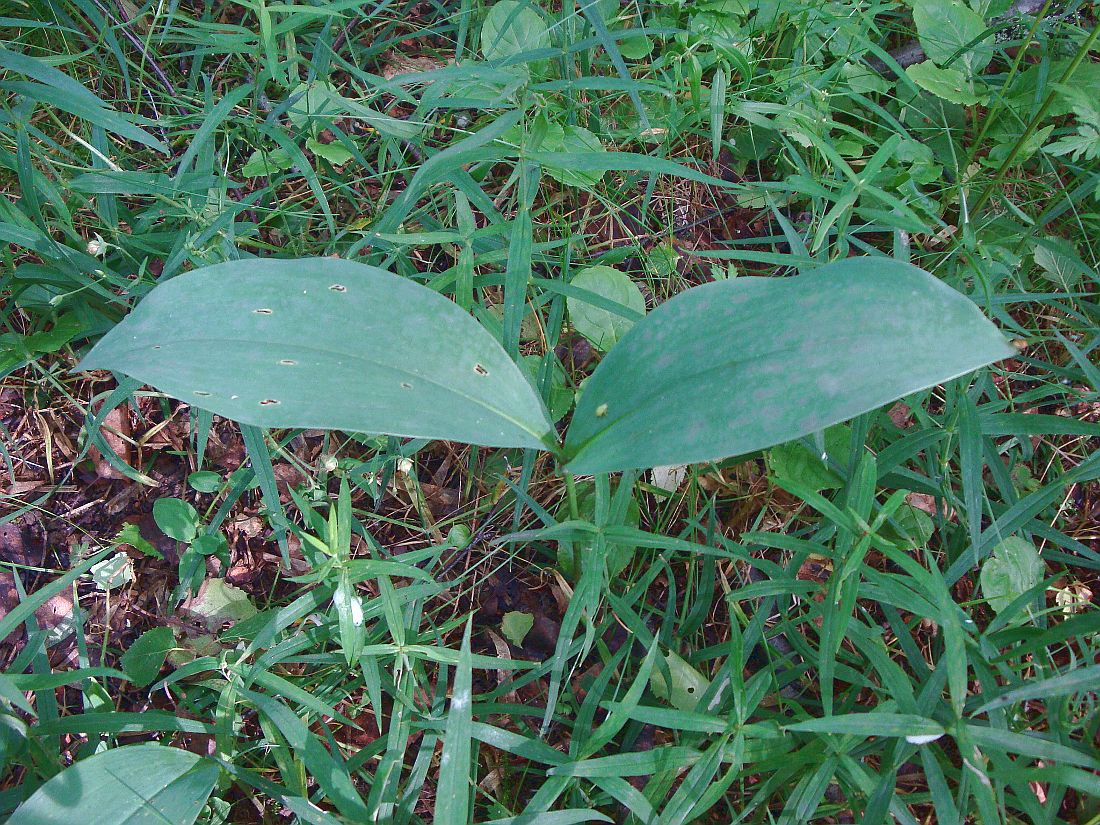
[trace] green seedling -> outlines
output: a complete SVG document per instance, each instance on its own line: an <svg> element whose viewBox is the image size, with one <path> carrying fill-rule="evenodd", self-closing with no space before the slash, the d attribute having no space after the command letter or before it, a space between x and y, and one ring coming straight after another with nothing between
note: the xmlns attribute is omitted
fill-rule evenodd
<svg viewBox="0 0 1100 825"><path fill-rule="evenodd" d="M169 537L185 544L187 548L180 554L178 567L180 587L178 595L182 598L188 593L197 593L206 575L206 558L213 556L227 566L230 561L229 547L225 536L215 531L202 532L203 524L197 510L187 502L177 498L166 497L157 500L153 507L154 518L159 528Z"/></svg>

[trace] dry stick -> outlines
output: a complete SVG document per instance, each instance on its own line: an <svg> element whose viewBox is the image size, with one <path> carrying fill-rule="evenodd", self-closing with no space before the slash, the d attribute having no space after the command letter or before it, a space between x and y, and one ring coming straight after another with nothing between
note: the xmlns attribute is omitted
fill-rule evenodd
<svg viewBox="0 0 1100 825"><path fill-rule="evenodd" d="M902 69L925 61L927 57L920 44L919 40L914 39L902 47L890 52L891 59ZM1034 14L1043 7L1045 0L1016 0L1003 15L999 16L995 21L1007 21L1013 18ZM886 75L894 75L894 68L881 58L872 58L867 61L867 65L878 73Z"/></svg>

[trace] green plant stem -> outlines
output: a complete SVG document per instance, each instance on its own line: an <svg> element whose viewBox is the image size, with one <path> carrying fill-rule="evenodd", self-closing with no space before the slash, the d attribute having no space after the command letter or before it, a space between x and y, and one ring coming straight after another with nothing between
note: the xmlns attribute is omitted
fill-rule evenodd
<svg viewBox="0 0 1100 825"><path fill-rule="evenodd" d="M574 520L579 519L579 511L578 500L573 473L563 473L564 477L568 500L570 518Z"/></svg>
<svg viewBox="0 0 1100 825"><path fill-rule="evenodd" d="M1014 162L1016 157L1029 140L1055 100L1055 91L1051 90L1046 96L1039 109L1029 123L993 177L993 181L986 186L977 199L971 209L971 214L975 213L988 201L997 183ZM1063 85L1070 80L1078 67L1088 55L1100 35L1100 26L1093 29L1075 55L1059 82Z"/></svg>
<svg viewBox="0 0 1100 825"><path fill-rule="evenodd" d="M1004 81L1004 86L1006 89L1015 77L1039 26L1046 16L1054 0L1046 0L1033 22L1022 47L1018 50L1009 72ZM973 162L978 148L982 145L990 125L996 121L996 117L1002 107L1002 98L998 97L990 111L985 114L982 127L972 145L972 149L968 158L967 167Z"/></svg>

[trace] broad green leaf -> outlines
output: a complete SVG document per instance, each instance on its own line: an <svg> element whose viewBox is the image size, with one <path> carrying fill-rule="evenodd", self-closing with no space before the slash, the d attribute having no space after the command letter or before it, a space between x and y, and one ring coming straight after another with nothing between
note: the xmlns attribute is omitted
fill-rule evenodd
<svg viewBox="0 0 1100 825"><path fill-rule="evenodd" d="M176 645L174 634L170 627L163 626L150 629L141 635L122 655L120 660L123 669L135 687L145 687L155 680L169 653Z"/></svg>
<svg viewBox="0 0 1100 825"><path fill-rule="evenodd" d="M1070 241L1056 236L1046 236L1035 240L1032 252L1035 262L1044 272L1047 279L1067 290L1075 288L1081 281L1083 277L1095 278L1095 273L1081 259L1075 247Z"/></svg>
<svg viewBox="0 0 1100 825"><path fill-rule="evenodd" d="M903 503L892 516L892 523L884 525L881 532L884 536L904 542L909 547L923 547L930 539L934 533L935 527L934 523L928 514L909 503Z"/></svg>
<svg viewBox="0 0 1100 825"><path fill-rule="evenodd" d="M343 113L342 97L333 85L326 81L315 81L317 82L300 84L288 95L295 100L287 109L286 115L291 124L298 129L306 129L313 118L332 118Z"/></svg>
<svg viewBox="0 0 1100 825"><path fill-rule="evenodd" d="M511 611L504 614L501 624L501 632L508 641L517 646L522 645L524 640L534 625L534 616L530 613L515 611Z"/></svg>
<svg viewBox="0 0 1100 825"><path fill-rule="evenodd" d="M26 748L28 733L27 723L13 714L5 712L0 712L0 763L7 765L9 760L18 755Z"/></svg>
<svg viewBox="0 0 1100 825"><path fill-rule="evenodd" d="M650 675L650 687L657 698L666 700L674 707L682 711L693 711L703 695L710 686L710 682L692 666L676 653L670 651L663 657L668 669L671 687L666 679L662 668L654 667Z"/></svg>
<svg viewBox="0 0 1100 825"><path fill-rule="evenodd" d="M183 542L190 542L196 537L199 518L197 511L191 504L180 499L172 497L165 497L155 500L153 507L153 515L158 527L170 538Z"/></svg>
<svg viewBox="0 0 1100 825"><path fill-rule="evenodd" d="M481 35L481 51L486 60L497 61L535 50L548 48L551 43L548 28L541 15L528 3L515 0L502 0L492 7L483 24Z"/></svg>
<svg viewBox="0 0 1100 825"><path fill-rule="evenodd" d="M767 463L771 473L776 479L792 480L808 486L816 492L828 489L838 489L843 487L844 481L828 467L823 457L820 457L804 444L795 442L779 445L768 452ZM839 425L826 430L825 437L826 457L843 462L847 460L851 435L850 428Z"/></svg>
<svg viewBox="0 0 1100 825"><path fill-rule="evenodd" d="M337 142L323 143L316 139L309 138L306 143L307 149L335 166L340 166L348 162L353 157L352 153L341 144Z"/></svg>
<svg viewBox="0 0 1100 825"><path fill-rule="evenodd" d="M557 153L604 153L605 149L599 139L591 132L585 128L573 125L559 126L553 123L551 133L540 147L542 151ZM545 166L545 170L548 175L561 183L580 188L589 188L600 182L605 173L601 170L587 171L574 169L567 166L560 166L550 163Z"/></svg>
<svg viewBox="0 0 1100 825"><path fill-rule="evenodd" d="M190 487L198 492L205 493L213 493L217 491L222 483L222 478L218 473L203 470L194 472L188 475L187 480Z"/></svg>
<svg viewBox="0 0 1100 825"><path fill-rule="evenodd" d="M80 823L84 825L151 825L170 822L174 825L190 825L196 820L217 780L220 769L216 763L188 751L155 744L138 744L108 750L77 762L50 779L19 807L7 822L11 825L42 825L46 823Z"/></svg>
<svg viewBox="0 0 1100 825"><path fill-rule="evenodd" d="M301 84L289 95L295 99L287 111L287 116L293 126L300 130L307 129L314 118L352 117L361 120L384 135L400 139L412 139L422 130L424 124L414 119L404 120L392 117L341 95L333 85L325 80L308 84ZM327 159L332 160L322 152L316 152ZM310 151L317 151L309 144Z"/></svg>
<svg viewBox="0 0 1100 825"><path fill-rule="evenodd" d="M921 46L929 59L939 65L946 65L957 52L962 52L957 65L965 66L973 76L988 64L992 56L992 33L988 34L985 41L980 40L987 29L981 16L959 0L916 0L913 5L913 16ZM979 41L972 46L967 45L975 41Z"/></svg>
<svg viewBox="0 0 1100 825"><path fill-rule="evenodd" d="M972 302L921 269L892 259L864 258L838 261L801 276L786 279L745 277L698 286L664 303L629 331L588 379L566 437L567 471L582 474L712 460L759 450L815 432L919 390L927 388L1014 354L1015 350Z"/></svg>
<svg viewBox="0 0 1100 825"><path fill-rule="evenodd" d="M118 552L113 556L99 562L90 569L89 573L92 580L100 590L107 591L120 587L134 580L133 565L128 555L124 552Z"/></svg>
<svg viewBox="0 0 1100 825"><path fill-rule="evenodd" d="M214 629L226 623L234 623L248 619L257 614L257 610L244 591L220 578L212 578L205 580L196 596L187 600L181 605L180 610L195 619L206 623L209 628Z"/></svg>
<svg viewBox="0 0 1100 825"><path fill-rule="evenodd" d="M153 504L153 519L166 537L178 541L193 541L198 533L199 515L197 510L181 498L166 498L156 498Z"/></svg>
<svg viewBox="0 0 1100 825"><path fill-rule="evenodd" d="M993 550L992 555L982 566L980 577L982 592L992 609L998 613L1002 612L1017 598L1037 585L1042 580L1045 567L1039 554L1032 543L1017 536L1012 536L999 543Z"/></svg>
<svg viewBox="0 0 1100 825"><path fill-rule="evenodd" d="M653 49L653 42L647 35L635 35L622 39L619 43L620 51L623 57L633 60L639 60L649 55Z"/></svg>
<svg viewBox="0 0 1100 825"><path fill-rule="evenodd" d="M487 446L545 448L553 443L552 426L541 401L516 365L484 328L445 297L427 288L377 268L336 259L320 258L296 260L247 260L215 265L180 276L157 286L134 311L99 342L79 365L79 369L109 369L131 375L187 402L244 423L270 428L321 428L469 442Z"/></svg>
<svg viewBox="0 0 1100 825"><path fill-rule="evenodd" d="M966 76L962 71L952 68L940 68L929 60L906 68L906 73L917 85L940 98L956 104L969 105L983 103L988 95L979 94L972 88Z"/></svg>
<svg viewBox="0 0 1100 825"><path fill-rule="evenodd" d="M575 329L600 350L608 351L635 323L628 318L589 303L583 299L570 295L567 299L569 315ZM611 267L601 265L587 268L576 274L571 282L571 286L581 288L622 306L636 313L645 314L645 301L637 285L625 274Z"/></svg>
<svg viewBox="0 0 1100 825"><path fill-rule="evenodd" d="M249 178L265 176L289 169L295 164L288 150L277 148L269 151L257 149L253 151L239 172L241 176Z"/></svg>

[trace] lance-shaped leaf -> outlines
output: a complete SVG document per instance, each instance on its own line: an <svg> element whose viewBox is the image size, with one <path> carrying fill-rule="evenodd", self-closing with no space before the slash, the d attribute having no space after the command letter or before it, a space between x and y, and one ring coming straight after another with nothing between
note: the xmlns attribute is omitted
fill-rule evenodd
<svg viewBox="0 0 1100 825"><path fill-rule="evenodd" d="M241 422L269 428L319 428L451 440L490 446L552 448L554 431L540 398L511 358L483 327L441 294L378 268L337 259L319 258L295 260L242 260L203 268L160 284L86 355L78 369L109 369L132 376L186 402Z"/></svg>
<svg viewBox="0 0 1100 825"><path fill-rule="evenodd" d="M1015 350L971 301L924 271L902 262L877 257L838 261L798 277L782 279L748 277L708 284L677 295L635 325L607 355L585 386L566 439L567 471L584 474L718 459L769 447L825 428L913 392L924 389L1014 354Z"/></svg>

